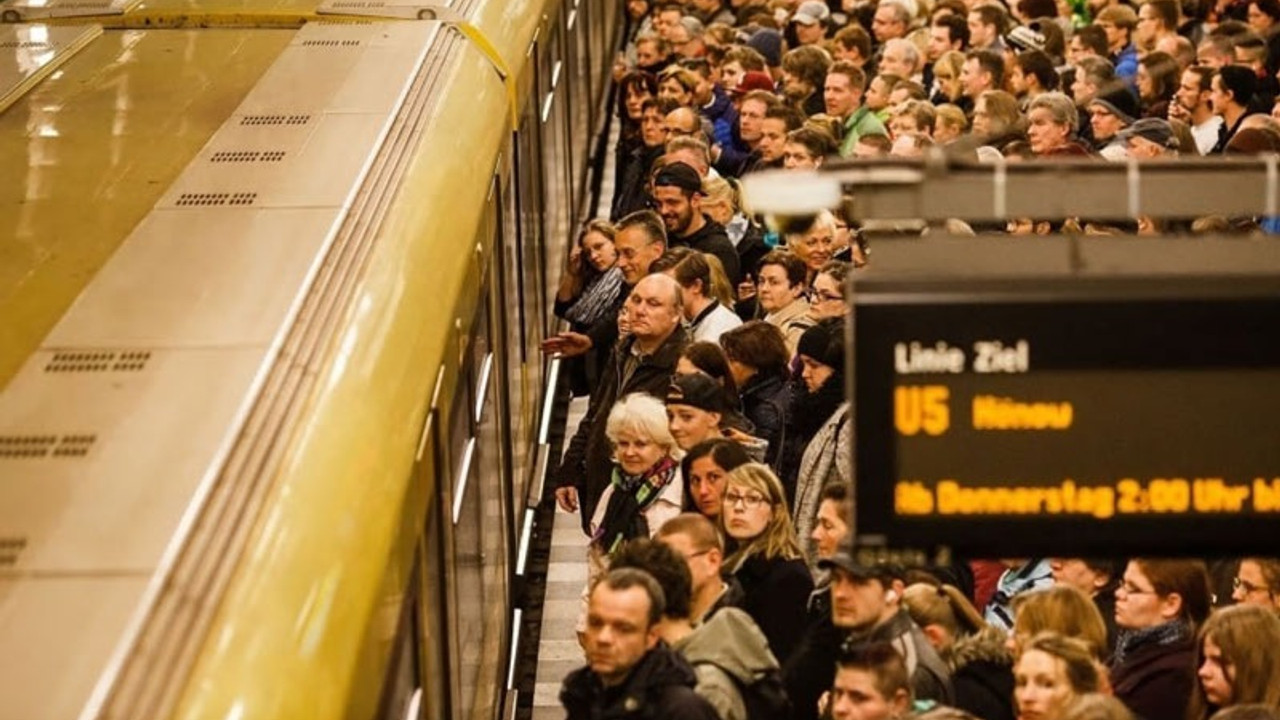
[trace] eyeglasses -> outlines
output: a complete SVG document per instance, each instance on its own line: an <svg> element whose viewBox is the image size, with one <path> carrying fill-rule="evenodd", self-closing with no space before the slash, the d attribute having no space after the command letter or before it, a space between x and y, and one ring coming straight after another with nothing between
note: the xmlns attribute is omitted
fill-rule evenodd
<svg viewBox="0 0 1280 720"><path fill-rule="evenodd" d="M1257 592L1266 592L1271 595L1271 589L1266 586L1255 585L1237 576L1233 578L1233 589L1238 590L1242 590L1246 594Z"/></svg>
<svg viewBox="0 0 1280 720"><path fill-rule="evenodd" d="M843 301L843 296L837 293L819 291L814 295L819 302L836 302Z"/></svg>
<svg viewBox="0 0 1280 720"><path fill-rule="evenodd" d="M748 510L753 509L759 506L763 503L767 503L767 499L761 495L731 492L724 494L723 499L726 506L733 507L740 503Z"/></svg>

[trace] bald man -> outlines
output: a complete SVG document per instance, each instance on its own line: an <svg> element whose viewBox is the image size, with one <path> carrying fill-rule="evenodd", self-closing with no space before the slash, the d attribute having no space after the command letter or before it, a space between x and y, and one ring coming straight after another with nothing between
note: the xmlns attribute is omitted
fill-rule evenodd
<svg viewBox="0 0 1280 720"><path fill-rule="evenodd" d="M630 327L630 334L615 346L591 395L587 413L569 444L557 474L557 502L567 512L580 511L585 532L601 495L611 480L613 461L611 444L605 433L606 418L617 400L630 393L643 392L659 397L664 396L681 353L689 339L682 325L683 298L680 286L671 276L651 273L637 282L626 299L624 307Z"/></svg>

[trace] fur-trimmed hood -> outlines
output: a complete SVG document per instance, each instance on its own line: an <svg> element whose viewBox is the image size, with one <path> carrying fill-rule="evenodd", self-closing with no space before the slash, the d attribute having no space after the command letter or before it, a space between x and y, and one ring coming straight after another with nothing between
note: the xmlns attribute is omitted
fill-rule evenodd
<svg viewBox="0 0 1280 720"><path fill-rule="evenodd" d="M1004 666L1013 666L1013 656L1006 646L1006 634L998 628L987 627L975 634L961 638L955 642L946 654L945 659L953 673L958 671L973 663L982 662Z"/></svg>

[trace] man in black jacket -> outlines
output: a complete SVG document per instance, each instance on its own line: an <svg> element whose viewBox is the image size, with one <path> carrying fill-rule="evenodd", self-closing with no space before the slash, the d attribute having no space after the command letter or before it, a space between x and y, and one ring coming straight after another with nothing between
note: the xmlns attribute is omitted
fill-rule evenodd
<svg viewBox="0 0 1280 720"><path fill-rule="evenodd" d="M600 382L592 392L587 412L566 450L557 475L556 501L567 512L580 511L585 533L601 495L610 480L613 461L611 444L605 433L607 417L615 402L627 394L641 391L661 398L667 389L681 352L689 340L682 326L683 304L680 285L668 275L654 274L640 279L628 296L625 304L631 333L615 346L602 370Z"/></svg>
<svg viewBox="0 0 1280 720"><path fill-rule="evenodd" d="M659 639L658 627L665 605L663 591L654 578L642 570L625 568L609 572L592 589L589 602L585 646L588 664L570 674L564 682L560 696L569 720L589 720L635 718L661 718L665 720L717 720L712 706L694 692L695 674L688 664Z"/></svg>
<svg viewBox="0 0 1280 720"><path fill-rule="evenodd" d="M702 188L701 178L694 168L683 162L676 162L666 165L656 173L653 183L653 194L657 209L663 220L670 244L687 246L697 251L713 255L719 259L731 285L736 287L740 279L739 257L723 226L707 217L701 210Z"/></svg>
<svg viewBox="0 0 1280 720"><path fill-rule="evenodd" d="M831 572L831 617L814 623L784 667L784 683L793 702L794 720L816 719L816 700L829 686L836 660L841 650L881 642L890 643L904 659L916 698L952 704L954 697L949 670L920 629L901 606L902 580L896 577L888 566L869 567L858 562L847 543L832 558L819 561L819 567Z"/></svg>

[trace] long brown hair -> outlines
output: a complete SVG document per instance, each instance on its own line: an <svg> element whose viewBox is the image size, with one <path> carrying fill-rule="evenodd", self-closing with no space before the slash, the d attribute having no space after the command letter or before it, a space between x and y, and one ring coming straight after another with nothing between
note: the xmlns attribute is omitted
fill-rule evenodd
<svg viewBox="0 0 1280 720"><path fill-rule="evenodd" d="M1205 662L1204 645L1209 638L1220 649L1224 663L1233 666L1235 673L1232 681L1232 705L1247 704L1263 704L1280 711L1280 656L1276 652L1280 645L1280 619L1272 609L1257 606L1237 605L1219 610L1209 617L1199 631L1196 648L1196 669ZM1190 720L1207 720L1218 708L1210 705L1200 682L1196 682L1193 688L1187 716Z"/></svg>

